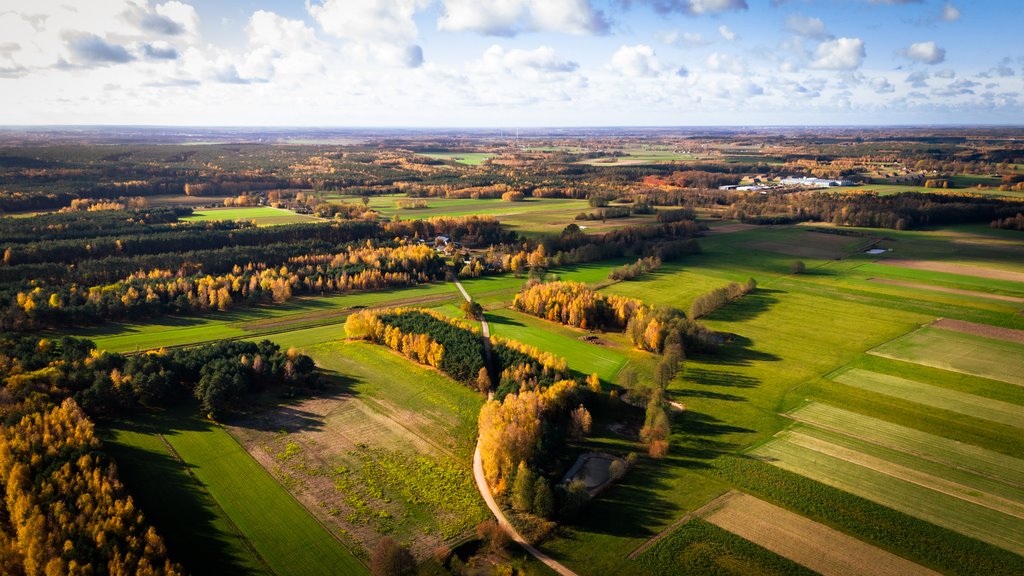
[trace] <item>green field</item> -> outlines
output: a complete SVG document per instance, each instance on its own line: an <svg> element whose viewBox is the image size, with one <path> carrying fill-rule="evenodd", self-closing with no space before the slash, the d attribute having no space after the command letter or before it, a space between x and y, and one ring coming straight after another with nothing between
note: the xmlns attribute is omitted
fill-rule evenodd
<svg viewBox="0 0 1024 576"><path fill-rule="evenodd" d="M349 311L363 306L408 305L419 303L438 303L459 298L454 285L449 283L437 283L375 292L362 292L316 297L297 298L283 305L248 307L197 317L164 317L136 323L113 323L78 331L73 335L91 339L100 349L119 352L131 352L163 347L184 346L230 338L254 338L303 330L305 335L318 334L332 330L339 333Z"/></svg>
<svg viewBox="0 0 1024 576"><path fill-rule="evenodd" d="M925 327L873 349L869 353L880 356L993 379L1024 386L1024 345L997 339Z"/></svg>
<svg viewBox="0 0 1024 576"><path fill-rule="evenodd" d="M148 458L166 458L166 454L152 438L157 434L162 435L181 464L211 498L222 515L213 516L217 524L225 525L224 517L237 531L237 537L222 527L230 547L218 552L239 558L251 566L257 562L276 575L324 573L368 574L365 566L322 526L221 427L191 414L189 410L137 422L112 426L110 436L120 450L143 450ZM185 512L214 514L206 501L183 498L179 502ZM144 475L153 473L145 460L134 462L130 460L121 462L122 467L145 467ZM190 519L190 515L178 510L166 519L171 523ZM197 526L172 524L167 532L193 531ZM142 434L150 437L143 439L128 433L140 425ZM238 542L241 538L252 552L248 556ZM154 519L158 524L163 520L155 508ZM178 472L170 477L182 475Z"/></svg>
<svg viewBox="0 0 1024 576"><path fill-rule="evenodd" d="M970 416L1019 428L1024 428L1024 406L981 397L976 395L922 383L894 376L858 369L852 369L834 377L834 381L850 386Z"/></svg>
<svg viewBox="0 0 1024 576"><path fill-rule="evenodd" d="M422 153L419 155L431 158L448 161L453 161L460 164L471 165L479 165L494 156L494 153L471 152L438 152L434 153Z"/></svg>
<svg viewBox="0 0 1024 576"><path fill-rule="evenodd" d="M565 358L570 368L582 375L587 375L595 371L604 382L612 382L619 371L628 361L620 343L608 339L603 335L596 336L605 344L594 344L581 340L588 332L570 328L509 309L486 312L486 317L493 335L519 341L539 348Z"/></svg>
<svg viewBox="0 0 1024 576"><path fill-rule="evenodd" d="M230 220L240 220L253 221L259 226L270 226L305 222L320 221L320 219L311 215L300 214L287 210L264 206L259 207L220 208L196 210L193 215L182 219L186 221L198 222L205 221Z"/></svg>

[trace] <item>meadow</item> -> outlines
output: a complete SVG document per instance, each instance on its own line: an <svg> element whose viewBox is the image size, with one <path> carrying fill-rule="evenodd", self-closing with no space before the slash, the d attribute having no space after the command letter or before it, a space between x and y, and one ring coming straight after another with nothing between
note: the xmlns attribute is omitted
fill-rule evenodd
<svg viewBox="0 0 1024 576"><path fill-rule="evenodd" d="M258 226L270 226L306 222L319 221L320 219L311 215L300 214L287 210L264 206L257 207L216 208L197 210L191 216L181 219L185 221L194 221L239 220L252 221Z"/></svg>
<svg viewBox="0 0 1024 576"><path fill-rule="evenodd" d="M493 153L473 152L433 152L431 153L422 153L419 155L435 159L456 162L460 164L471 165L479 165L493 157Z"/></svg>

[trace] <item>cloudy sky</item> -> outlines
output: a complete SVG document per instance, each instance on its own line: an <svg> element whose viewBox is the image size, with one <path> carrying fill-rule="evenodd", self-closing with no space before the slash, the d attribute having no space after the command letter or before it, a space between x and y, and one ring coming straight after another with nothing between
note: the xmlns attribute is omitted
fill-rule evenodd
<svg viewBox="0 0 1024 576"><path fill-rule="evenodd" d="M598 126L631 125L1024 124L1024 36L1020 31L1020 5L1012 0L376 0L0 0L0 124L105 124L323 126Z"/></svg>

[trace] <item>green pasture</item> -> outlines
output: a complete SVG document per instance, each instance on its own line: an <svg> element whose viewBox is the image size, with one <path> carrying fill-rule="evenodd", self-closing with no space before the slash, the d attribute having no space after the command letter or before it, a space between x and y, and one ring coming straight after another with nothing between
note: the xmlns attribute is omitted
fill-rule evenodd
<svg viewBox="0 0 1024 576"><path fill-rule="evenodd" d="M240 220L253 221L259 226L269 226L304 222L319 221L320 219L311 215L300 214L287 210L265 206L249 207L217 208L197 210L190 216L181 220L194 222L227 220Z"/></svg>
<svg viewBox="0 0 1024 576"><path fill-rule="evenodd" d="M880 356L993 379L1024 386L1024 345L1008 341L927 327L923 327L873 349L869 353Z"/></svg>
<svg viewBox="0 0 1024 576"><path fill-rule="evenodd" d="M180 464L211 498L219 510L269 572L277 575L327 573L367 574L367 568L317 521L279 484L220 426L194 415L191 408L142 420L142 433L151 436L159 433L169 444ZM194 497L180 499L183 505L195 514L210 510L209 504ZM121 446L148 444L147 452L156 453L155 441L125 436ZM244 557L251 562L236 544L235 550L227 549L221 553ZM175 524L171 530L193 531L197 526ZM110 433L114 439L120 437L121 425L115 425ZM129 430L140 425L138 421L122 425ZM188 518L178 511L179 520Z"/></svg>
<svg viewBox="0 0 1024 576"><path fill-rule="evenodd" d="M602 345L589 343L581 339L588 334L585 330L574 329L508 309L487 312L485 316L489 324L492 335L499 336L528 344L566 359L570 369L584 375L596 372L603 381L611 382L620 369L626 364L627 358L619 348L619 344L603 339L603 335L595 335L608 344Z"/></svg>
<svg viewBox="0 0 1024 576"><path fill-rule="evenodd" d="M858 369L852 369L832 378L835 382L893 397L1010 426L1024 429L1024 406L981 397L976 395L922 383L894 376Z"/></svg>

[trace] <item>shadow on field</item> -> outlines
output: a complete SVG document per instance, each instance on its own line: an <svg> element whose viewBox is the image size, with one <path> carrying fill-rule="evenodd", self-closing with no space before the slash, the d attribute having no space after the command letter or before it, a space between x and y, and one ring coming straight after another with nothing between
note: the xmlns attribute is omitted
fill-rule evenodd
<svg viewBox="0 0 1024 576"><path fill-rule="evenodd" d="M188 572L197 576L210 575L251 573L255 567L235 556L234 550L239 544L230 542L239 536L228 533L229 527L221 525L215 512L216 504L202 486L187 473L188 466L167 453L160 454L132 446L107 442L105 448L118 464L118 474L137 505L144 513L146 520L154 526L166 543L171 560L181 563Z"/></svg>
<svg viewBox="0 0 1024 576"><path fill-rule="evenodd" d="M739 388L752 388L757 386L760 382L755 378L733 372L723 371L715 371L703 369L686 367L683 374L684 378L697 384L707 386L715 386Z"/></svg>
<svg viewBox="0 0 1024 576"><path fill-rule="evenodd" d="M497 325L518 326L525 326L525 324L519 321L502 316L486 313L485 318L489 324Z"/></svg>
<svg viewBox="0 0 1024 576"><path fill-rule="evenodd" d="M704 390L684 389L673 389L670 393L673 398L679 397L688 398L700 398L730 401L747 401L744 397L731 394L722 393Z"/></svg>
<svg viewBox="0 0 1024 576"><path fill-rule="evenodd" d="M774 354L753 349L753 341L743 336L732 334L731 341L720 347L715 353L707 355L709 362L719 365L745 366L757 361L777 361L781 358Z"/></svg>
<svg viewBox="0 0 1024 576"><path fill-rule="evenodd" d="M758 287L756 290L739 299L728 304L710 314L706 319L717 321L740 322L750 320L765 312L773 305L779 301L775 294L784 293L780 290Z"/></svg>

